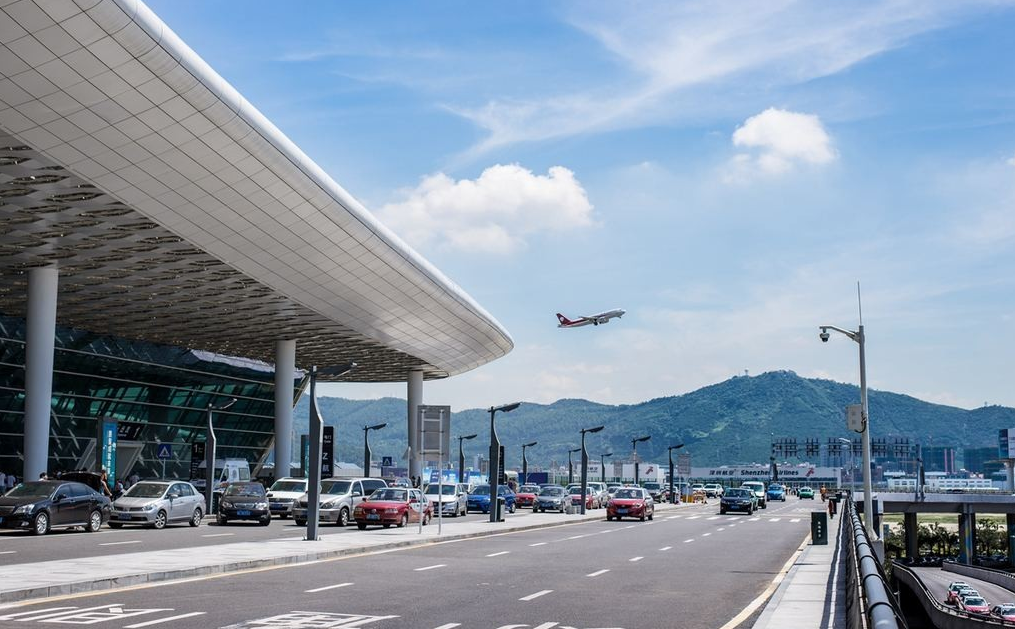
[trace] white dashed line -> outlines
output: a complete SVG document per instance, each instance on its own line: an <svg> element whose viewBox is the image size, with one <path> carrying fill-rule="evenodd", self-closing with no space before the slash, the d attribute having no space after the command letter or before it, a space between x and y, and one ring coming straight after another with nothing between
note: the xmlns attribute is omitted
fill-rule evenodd
<svg viewBox="0 0 1015 629"><path fill-rule="evenodd" d="M437 565L433 565L414 569L414 571L426 571L443 567L446 567L446 564L435 564Z"/></svg>
<svg viewBox="0 0 1015 629"><path fill-rule="evenodd" d="M202 537L207 538L221 537L228 536L233 536L236 534L234 533L224 533L220 534L208 534L202 535Z"/></svg>
<svg viewBox="0 0 1015 629"><path fill-rule="evenodd" d="M636 562L641 560L645 557L639 556L638 556L630 559L628 560L631 562Z"/></svg>
<svg viewBox="0 0 1015 629"><path fill-rule="evenodd" d="M535 543L528 545L531 547L535 547L545 545L548 543L546 542L538 542L540 543Z"/></svg>
<svg viewBox="0 0 1015 629"><path fill-rule="evenodd" d="M677 519L683 517L682 515L673 515L675 516L670 516L665 519L669 519L667 520Z"/></svg>
<svg viewBox="0 0 1015 629"><path fill-rule="evenodd" d="M789 521L792 523L797 523L801 521L801 519L799 518L794 518Z"/></svg>
<svg viewBox="0 0 1015 629"><path fill-rule="evenodd" d="M0 555L16 554L18 552L16 551L0 551Z"/></svg>
<svg viewBox="0 0 1015 629"><path fill-rule="evenodd" d="M720 527L716 529L717 532L721 532L721 531L725 530L725 527Z"/></svg>
<svg viewBox="0 0 1015 629"><path fill-rule="evenodd" d="M702 534L703 537L708 536L709 536L712 534L708 532Z"/></svg>
<svg viewBox="0 0 1015 629"><path fill-rule="evenodd" d="M635 528L636 525L630 525L623 528L627 529L630 529Z"/></svg>
<svg viewBox="0 0 1015 629"><path fill-rule="evenodd" d="M690 539L684 540L683 544L684 543L689 543L694 541L694 539L692 538Z"/></svg>
<svg viewBox="0 0 1015 629"><path fill-rule="evenodd" d="M759 521L760 519L760 517L754 517L752 518L751 518L747 521Z"/></svg>
<svg viewBox="0 0 1015 629"><path fill-rule="evenodd" d="M585 537L585 535L577 535L566 538L568 540L570 540L579 539Z"/></svg>
<svg viewBox="0 0 1015 629"><path fill-rule="evenodd" d="M502 551L498 552L486 555L486 557L495 557L504 555L509 554L510 551Z"/></svg>
<svg viewBox="0 0 1015 629"><path fill-rule="evenodd" d="M442 625L435 628L436 629L456 629L454 628L459 627L462 625L459 623L448 623L443 625Z"/></svg>
<svg viewBox="0 0 1015 629"><path fill-rule="evenodd" d="M671 549L673 547L669 546L668 546L658 549L661 551L666 551Z"/></svg>
<svg viewBox="0 0 1015 629"><path fill-rule="evenodd" d="M693 516L690 516L686 518L689 520L693 520L701 518L703 516L697 515Z"/></svg>
<svg viewBox="0 0 1015 629"><path fill-rule="evenodd" d="M770 522L777 522L781 521L781 518L770 518Z"/></svg>
<svg viewBox="0 0 1015 629"><path fill-rule="evenodd" d="M126 625L124 629L141 629L141 628L163 623L206 614L206 612L192 612L188 613L149 621Z"/></svg>
<svg viewBox="0 0 1015 629"><path fill-rule="evenodd" d="M344 583L336 584L317 588L304 591L306 593L315 593L324 591L334 589L345 587L353 585L353 582L346 582Z"/></svg>
<svg viewBox="0 0 1015 629"><path fill-rule="evenodd" d="M109 546L116 545L133 544L142 543L142 540L131 540L129 541L111 542L107 543L103 543L97 544L100 546Z"/></svg>
<svg viewBox="0 0 1015 629"><path fill-rule="evenodd" d="M609 569L604 569L585 575L588 577L594 577L599 576L608 572L609 572Z"/></svg>
<svg viewBox="0 0 1015 629"><path fill-rule="evenodd" d="M709 520L715 520L719 519L720 516L712 516L707 518Z"/></svg>
<svg viewBox="0 0 1015 629"><path fill-rule="evenodd" d="M543 590L518 599L520 601L530 601L534 599L553 592L553 590Z"/></svg>

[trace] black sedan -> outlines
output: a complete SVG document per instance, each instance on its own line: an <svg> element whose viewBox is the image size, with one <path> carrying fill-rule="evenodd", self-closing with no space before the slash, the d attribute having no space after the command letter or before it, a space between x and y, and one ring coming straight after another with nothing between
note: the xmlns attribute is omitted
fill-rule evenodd
<svg viewBox="0 0 1015 629"><path fill-rule="evenodd" d="M730 511L743 511L750 515L752 514L755 508L754 497L749 489L739 488L734 488L725 491L721 499L720 509L720 513L724 514Z"/></svg>
<svg viewBox="0 0 1015 629"><path fill-rule="evenodd" d="M217 523L221 525L225 524L230 520L256 520L262 525L266 526L270 524L271 518L265 488L258 482L232 482L225 486L218 504Z"/></svg>
<svg viewBox="0 0 1015 629"><path fill-rule="evenodd" d="M86 485L79 482L55 480L39 480L19 484L0 498L0 527L5 528L25 530L37 535L47 534L52 528L81 527L90 532L98 531L110 516L110 500Z"/></svg>

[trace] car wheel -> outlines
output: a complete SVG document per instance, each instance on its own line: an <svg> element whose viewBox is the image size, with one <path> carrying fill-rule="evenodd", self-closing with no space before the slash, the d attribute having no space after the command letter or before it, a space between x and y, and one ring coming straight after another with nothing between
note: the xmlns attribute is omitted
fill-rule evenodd
<svg viewBox="0 0 1015 629"><path fill-rule="evenodd" d="M108 525L110 528L117 529L122 528L123 524L118 522L109 522Z"/></svg>
<svg viewBox="0 0 1015 629"><path fill-rule="evenodd" d="M651 522L652 521L654 517L654 510L650 512L648 518Z"/></svg>
<svg viewBox="0 0 1015 629"><path fill-rule="evenodd" d="M151 523L151 527L157 530L161 530L166 526L167 520L167 515L165 511L160 510L157 514L154 521Z"/></svg>
<svg viewBox="0 0 1015 629"><path fill-rule="evenodd" d="M32 532L35 535L43 535L49 532L50 528L50 520L48 514L45 512L41 512L34 518Z"/></svg>
<svg viewBox="0 0 1015 629"><path fill-rule="evenodd" d="M360 530L365 530L367 526L367 523L357 522L357 528Z"/></svg>
<svg viewBox="0 0 1015 629"><path fill-rule="evenodd" d="M516 510L516 507L514 503L512 503L509 508L508 511L509 513L514 514Z"/></svg>
<svg viewBox="0 0 1015 629"><path fill-rule="evenodd" d="M607 513L606 520L608 521L612 521L613 518L614 517L608 514Z"/></svg>
<svg viewBox="0 0 1015 629"><path fill-rule="evenodd" d="M227 518L224 517L220 515L217 518L217 524L221 526L225 526L228 522Z"/></svg>
<svg viewBox="0 0 1015 629"><path fill-rule="evenodd" d="M398 525L399 527L403 527L407 526L409 519L408 513L404 513L401 517Z"/></svg>
<svg viewBox="0 0 1015 629"><path fill-rule="evenodd" d="M294 519L295 524L298 526L304 527L307 525L307 521L303 519Z"/></svg>
<svg viewBox="0 0 1015 629"><path fill-rule="evenodd" d="M383 523L383 528L390 528L391 524L389 523Z"/></svg>
<svg viewBox="0 0 1015 629"><path fill-rule="evenodd" d="M100 530L102 523L102 515L100 510L94 510L90 513L87 526L84 528L88 532L96 532Z"/></svg>
<svg viewBox="0 0 1015 629"><path fill-rule="evenodd" d="M188 524L192 527L198 527L203 519L203 512L201 508L196 508L191 517Z"/></svg>
<svg viewBox="0 0 1015 629"><path fill-rule="evenodd" d="M259 524L263 526L269 526L271 522L271 518L270 514L259 520Z"/></svg>
<svg viewBox="0 0 1015 629"><path fill-rule="evenodd" d="M339 513L336 522L338 527L346 527L349 523L349 513L346 508L342 508Z"/></svg>
<svg viewBox="0 0 1015 629"><path fill-rule="evenodd" d="M720 515L725 515L726 513L726 509L721 507L720 510Z"/></svg>
<svg viewBox="0 0 1015 629"><path fill-rule="evenodd" d="M640 521L643 522L646 520L646 517L644 513L640 516Z"/></svg>

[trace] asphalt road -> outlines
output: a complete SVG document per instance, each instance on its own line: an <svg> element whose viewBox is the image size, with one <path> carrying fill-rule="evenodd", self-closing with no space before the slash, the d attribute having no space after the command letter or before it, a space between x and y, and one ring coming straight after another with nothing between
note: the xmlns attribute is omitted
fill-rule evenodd
<svg viewBox="0 0 1015 629"><path fill-rule="evenodd" d="M367 627L371 629L566 629L613 628L622 629L715 628L723 626L766 589L807 535L811 507L792 500L754 515L718 515L716 504L661 514L654 522L590 522L362 555L288 567L254 571L101 594L54 599L0 610L0 622L23 627L90 622L90 626L136 629L143 627L259 629Z"/></svg>
<svg viewBox="0 0 1015 629"><path fill-rule="evenodd" d="M944 571L939 568L912 568L929 590L942 603L946 602L948 584L955 581L964 581L968 583L980 593L991 607L1000 604L1006 604L1015 603L1015 592L988 582L951 572Z"/></svg>

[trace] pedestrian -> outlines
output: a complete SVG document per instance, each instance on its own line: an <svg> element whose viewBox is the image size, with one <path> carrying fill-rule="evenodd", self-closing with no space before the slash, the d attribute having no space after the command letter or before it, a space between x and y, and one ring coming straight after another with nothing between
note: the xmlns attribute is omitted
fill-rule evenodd
<svg viewBox="0 0 1015 629"><path fill-rule="evenodd" d="M16 483L16 476L13 474L8 474L6 478L6 488L8 491L14 487Z"/></svg>
<svg viewBox="0 0 1015 629"><path fill-rule="evenodd" d="M44 481L49 479L47 473L45 472L41 472L39 476L39 480Z"/></svg>
<svg viewBox="0 0 1015 629"><path fill-rule="evenodd" d="M836 513L836 509L837 501L835 498L831 498L827 501L828 503L828 510L830 518L834 519Z"/></svg>
<svg viewBox="0 0 1015 629"><path fill-rule="evenodd" d="M2 471L0 471L0 490L5 489L6 487L6 477L7 475Z"/></svg>
<svg viewBox="0 0 1015 629"><path fill-rule="evenodd" d="M108 483L108 474L107 470L103 468L101 472L100 482L101 488L101 492L107 497L111 499L113 496Z"/></svg>

